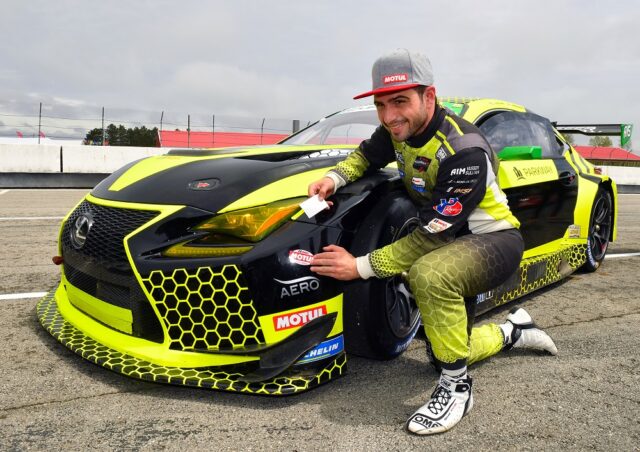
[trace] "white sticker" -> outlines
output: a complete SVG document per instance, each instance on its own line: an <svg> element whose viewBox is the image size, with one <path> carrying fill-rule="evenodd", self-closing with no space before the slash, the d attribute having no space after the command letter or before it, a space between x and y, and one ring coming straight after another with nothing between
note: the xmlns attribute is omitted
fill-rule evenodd
<svg viewBox="0 0 640 452"><path fill-rule="evenodd" d="M424 226L427 231L431 233L439 233L447 229L453 225L438 218L434 218L425 226Z"/></svg>
<svg viewBox="0 0 640 452"><path fill-rule="evenodd" d="M580 238L581 234L581 229L580 225L573 224L568 227L568 238Z"/></svg>
<svg viewBox="0 0 640 452"><path fill-rule="evenodd" d="M310 266L313 258L313 254L306 250L297 249L295 250L289 250L289 261L296 264L301 265Z"/></svg>
<svg viewBox="0 0 640 452"><path fill-rule="evenodd" d="M308 217L312 218L318 213L328 208L329 206L326 200L320 200L317 194L306 200L300 204L300 206Z"/></svg>

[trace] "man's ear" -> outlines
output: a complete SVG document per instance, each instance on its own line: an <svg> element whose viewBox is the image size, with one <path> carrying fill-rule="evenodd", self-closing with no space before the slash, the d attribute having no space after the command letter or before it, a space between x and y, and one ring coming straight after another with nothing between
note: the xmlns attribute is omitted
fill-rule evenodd
<svg viewBox="0 0 640 452"><path fill-rule="evenodd" d="M436 97L436 90L435 86L432 85L427 87L426 88L424 92L424 100L427 101L434 101Z"/></svg>

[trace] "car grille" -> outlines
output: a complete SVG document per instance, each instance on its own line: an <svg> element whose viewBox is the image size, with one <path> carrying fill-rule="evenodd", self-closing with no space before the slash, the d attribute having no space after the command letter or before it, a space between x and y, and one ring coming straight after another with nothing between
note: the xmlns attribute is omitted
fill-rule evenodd
<svg viewBox="0 0 640 452"><path fill-rule="evenodd" d="M132 331L134 335L158 342L163 340L161 326L151 306L136 280L126 254L124 243L124 238L129 234L154 218L160 212L109 207L83 201L71 214L62 228L61 241L65 277L70 284L94 297L112 305L131 310L133 319ZM71 236L77 219L83 215L91 216L93 223L82 247L75 247Z"/></svg>
<svg viewBox="0 0 640 452"><path fill-rule="evenodd" d="M93 260L97 264L110 271L117 271L127 273L131 272L124 245L124 237L156 216L159 212L108 207L95 204L84 200L68 218L62 232L62 241L63 251L73 251ZM93 224L82 249L76 250L71 243L71 230L74 226L77 218L85 213L92 216Z"/></svg>
<svg viewBox="0 0 640 452"><path fill-rule="evenodd" d="M219 267L204 267L193 269L179 269L164 272L159 270L153 271L143 279L145 287L152 297L170 338L171 349L189 350L198 349L218 350L242 348L264 343L264 338L252 300L243 275L239 268L233 264Z"/></svg>
<svg viewBox="0 0 640 452"><path fill-rule="evenodd" d="M69 264L65 264L65 275L67 279L72 285L85 292L101 300L116 306L131 310L130 293L129 287L115 284L100 280L77 269Z"/></svg>

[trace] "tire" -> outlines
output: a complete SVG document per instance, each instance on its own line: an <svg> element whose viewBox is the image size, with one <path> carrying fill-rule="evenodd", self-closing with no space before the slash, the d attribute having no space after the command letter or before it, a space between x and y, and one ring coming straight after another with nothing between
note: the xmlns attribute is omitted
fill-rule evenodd
<svg viewBox="0 0 640 452"><path fill-rule="evenodd" d="M399 274L393 278L382 279L356 280L346 285L343 303L345 344L347 353L364 357L381 360L393 359L405 351L421 325L419 311L407 284ZM391 192L383 197L371 210L359 228L350 250L357 257L393 242L394 237L400 238L408 233L408 228L403 228L409 219L416 217L416 208L407 196L400 192Z"/></svg>
<svg viewBox="0 0 640 452"><path fill-rule="evenodd" d="M605 257L608 247L613 225L613 208L612 199L609 191L602 187L600 187L596 195L592 209L587 244L587 258L585 263L580 269L585 272L595 272L600 266Z"/></svg>

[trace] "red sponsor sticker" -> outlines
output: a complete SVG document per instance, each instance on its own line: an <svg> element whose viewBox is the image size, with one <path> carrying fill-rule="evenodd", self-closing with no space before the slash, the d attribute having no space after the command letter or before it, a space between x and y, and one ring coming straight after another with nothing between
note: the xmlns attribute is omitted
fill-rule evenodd
<svg viewBox="0 0 640 452"><path fill-rule="evenodd" d="M459 201L457 197L453 198L445 199L440 199L440 203L432 208L443 215L448 216L456 216L461 213L463 209L463 205Z"/></svg>
<svg viewBox="0 0 640 452"><path fill-rule="evenodd" d="M400 73L402 74L395 74L387 75L383 76L383 84L388 84L392 83L405 82L408 80L408 74L404 73Z"/></svg>
<svg viewBox="0 0 640 452"><path fill-rule="evenodd" d="M311 265L311 261L314 255L308 251L304 250L296 249L298 250L289 250L289 258L290 262L300 265L304 265L307 266Z"/></svg>
<svg viewBox="0 0 640 452"><path fill-rule="evenodd" d="M327 310L325 305L321 305L311 309L301 310L286 314L274 316L273 319L274 327L275 331L279 331L291 328L299 327L309 322L314 319L327 314Z"/></svg>

